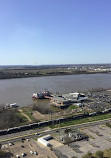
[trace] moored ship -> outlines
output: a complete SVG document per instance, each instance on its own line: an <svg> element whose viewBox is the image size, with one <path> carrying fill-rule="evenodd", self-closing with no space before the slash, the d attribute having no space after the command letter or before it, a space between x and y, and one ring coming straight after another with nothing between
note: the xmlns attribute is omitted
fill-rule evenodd
<svg viewBox="0 0 111 158"><path fill-rule="evenodd" d="M51 92L47 91L43 91L45 92L34 92L32 98L35 99L49 99L53 96L51 96Z"/></svg>

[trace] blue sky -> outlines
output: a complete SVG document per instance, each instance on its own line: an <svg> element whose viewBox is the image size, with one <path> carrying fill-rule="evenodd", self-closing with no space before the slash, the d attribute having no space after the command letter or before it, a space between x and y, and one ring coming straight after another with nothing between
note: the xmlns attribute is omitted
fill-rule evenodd
<svg viewBox="0 0 111 158"><path fill-rule="evenodd" d="M31 65L54 64L79 64L102 63L111 63L111 0L0 0L0 65Z"/></svg>

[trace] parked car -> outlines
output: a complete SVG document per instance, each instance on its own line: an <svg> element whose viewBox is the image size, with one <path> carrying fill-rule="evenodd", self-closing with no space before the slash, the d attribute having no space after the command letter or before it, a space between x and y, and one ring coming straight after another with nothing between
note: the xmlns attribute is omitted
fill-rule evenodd
<svg viewBox="0 0 111 158"><path fill-rule="evenodd" d="M35 152L31 151L30 150L30 154L33 154Z"/></svg>
<svg viewBox="0 0 111 158"><path fill-rule="evenodd" d="M13 142L9 142L9 146L13 146L15 144Z"/></svg>
<svg viewBox="0 0 111 158"><path fill-rule="evenodd" d="M33 152L35 153L33 154L38 155L38 152L36 151Z"/></svg>
<svg viewBox="0 0 111 158"><path fill-rule="evenodd" d="M20 154L24 157L28 154L25 153Z"/></svg>

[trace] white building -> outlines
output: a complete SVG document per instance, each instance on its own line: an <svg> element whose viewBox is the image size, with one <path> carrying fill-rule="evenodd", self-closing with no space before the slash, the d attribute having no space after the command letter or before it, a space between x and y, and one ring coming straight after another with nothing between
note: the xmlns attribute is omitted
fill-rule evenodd
<svg viewBox="0 0 111 158"><path fill-rule="evenodd" d="M47 135L45 136L38 138L38 142L44 145L45 146L49 147L50 146L52 145L47 141L53 138L49 135Z"/></svg>

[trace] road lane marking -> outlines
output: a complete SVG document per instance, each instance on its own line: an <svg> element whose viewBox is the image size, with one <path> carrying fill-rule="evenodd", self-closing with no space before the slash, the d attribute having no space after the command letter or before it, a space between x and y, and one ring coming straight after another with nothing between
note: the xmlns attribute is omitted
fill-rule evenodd
<svg viewBox="0 0 111 158"><path fill-rule="evenodd" d="M28 136L34 135L36 133L32 133L30 134L26 134L14 137L1 140L0 141L1 142L7 141L15 139L22 138Z"/></svg>

